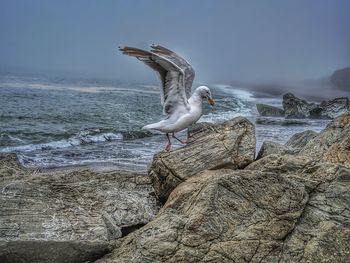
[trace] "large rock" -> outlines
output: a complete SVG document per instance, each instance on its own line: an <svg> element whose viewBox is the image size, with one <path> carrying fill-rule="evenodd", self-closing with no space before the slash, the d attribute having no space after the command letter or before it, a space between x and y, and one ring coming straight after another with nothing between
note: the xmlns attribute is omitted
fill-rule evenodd
<svg viewBox="0 0 350 263"><path fill-rule="evenodd" d="M256 104L257 109L259 113L261 116L272 117L284 117L284 110L280 109L280 108L269 105L263 104Z"/></svg>
<svg viewBox="0 0 350 263"><path fill-rule="evenodd" d="M310 130L306 130L306 131L294 134L285 144L285 146L290 147L294 149L299 150L298 152L310 141L318 135L318 133L314 131Z"/></svg>
<svg viewBox="0 0 350 263"><path fill-rule="evenodd" d="M155 192L160 200L164 202L175 187L182 182L204 170L210 169L229 168L234 169L239 168L243 168L254 160L255 152L255 144L256 142L254 125L250 123L247 119L239 117L221 124L214 124L202 123L194 125L189 131L188 142L187 146L181 148L170 152L163 152L156 155L149 169L149 175L151 176Z"/></svg>
<svg viewBox="0 0 350 263"><path fill-rule="evenodd" d="M281 144L271 141L264 141L256 157L257 160L272 154L283 154L289 150L287 147Z"/></svg>
<svg viewBox="0 0 350 263"><path fill-rule="evenodd" d="M310 156L316 160L323 160L328 161L334 163L340 163L344 165L350 165L350 112L337 118L328 124L327 127L311 140L301 149L300 154L303 155Z"/></svg>
<svg viewBox="0 0 350 263"><path fill-rule="evenodd" d="M174 190L158 215L152 222L123 239L121 244L111 253L97 263L122 262L317 262L344 262L349 258L350 244L349 218L350 188L350 170L336 165L318 165L301 157L299 160L292 159L281 167L283 160L265 164L270 166L261 171L252 168L250 164L249 169L231 171L222 169L214 171L208 171L189 179ZM280 173L286 168L288 172ZM259 169L264 167L259 165Z"/></svg>
<svg viewBox="0 0 350 263"><path fill-rule="evenodd" d="M291 93L286 93L288 94L283 95L283 108L285 113L285 117L288 118L308 118L310 115L310 111L318 106L314 103L308 103L308 102L297 97Z"/></svg>
<svg viewBox="0 0 350 263"><path fill-rule="evenodd" d="M256 158L257 160L272 154L284 155L285 154L296 154L300 152L307 143L318 135L318 133L310 130L308 130L303 132L294 134L284 145L275 142L269 141L264 141L258 153Z"/></svg>
<svg viewBox="0 0 350 263"><path fill-rule="evenodd" d="M155 215L157 211L157 206L149 178L143 173L138 173L107 171L100 172L87 170L53 171L42 172L21 169L14 154L2 154L0 158L0 204L0 262L79 262L92 261L102 256L109 251L115 240L149 222Z"/></svg>
<svg viewBox="0 0 350 263"><path fill-rule="evenodd" d="M278 155L272 154L250 164L243 170L220 169L212 171L205 171L189 178L173 190L164 206L153 221L124 238L114 251L96 262L103 263L118 262L280 262L347 262L350 257L350 169L348 160L342 155L348 151L348 144L341 144L349 139L350 114L335 119L324 131L317 135L310 133L295 137L290 144L302 150L298 153ZM342 151L341 158L326 158L334 146Z"/></svg>
<svg viewBox="0 0 350 263"><path fill-rule="evenodd" d="M347 112L349 112L350 108L349 103L349 99L346 97L339 97L341 98L336 98L332 100L328 101L324 101L319 105L310 111L310 118L323 119L333 119Z"/></svg>
<svg viewBox="0 0 350 263"><path fill-rule="evenodd" d="M332 74L331 78L331 82L334 87L340 89L348 91L350 91L350 68L345 68L337 70Z"/></svg>
<svg viewBox="0 0 350 263"><path fill-rule="evenodd" d="M302 184L271 173L261 173L254 171L231 171L222 169L217 171L209 171L199 176L193 177L177 187L170 196L167 202L155 219L145 227L131 234L123 240L122 244L110 254L97 262L145 262L257 262L261 260L267 262L276 262L283 248L283 241L294 228L308 200L308 194Z"/></svg>

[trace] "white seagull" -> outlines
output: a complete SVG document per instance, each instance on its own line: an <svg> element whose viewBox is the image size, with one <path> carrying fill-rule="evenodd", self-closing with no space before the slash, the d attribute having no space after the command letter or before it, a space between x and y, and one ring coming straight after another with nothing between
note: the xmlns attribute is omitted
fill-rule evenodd
<svg viewBox="0 0 350 263"><path fill-rule="evenodd" d="M185 129L199 120L202 114L202 100L207 99L210 105L214 105L214 101L209 88L205 86L200 86L191 94L191 89L195 74L194 70L187 61L174 52L159 45L151 45L151 51L147 51L130 47L119 48L124 54L135 57L156 71L161 83L161 103L163 107L163 113L167 116L159 122L144 126L143 129L148 129L157 130L166 133L168 141L165 150L170 152L171 146L171 141L169 137L169 133L182 144L186 144L176 137L175 133Z"/></svg>

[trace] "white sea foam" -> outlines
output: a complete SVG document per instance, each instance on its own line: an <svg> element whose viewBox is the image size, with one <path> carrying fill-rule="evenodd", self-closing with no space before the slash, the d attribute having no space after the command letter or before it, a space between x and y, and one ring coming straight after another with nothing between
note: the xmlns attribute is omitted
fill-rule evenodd
<svg viewBox="0 0 350 263"><path fill-rule="evenodd" d="M91 135L81 136L81 135L65 140L52 141L52 142L40 144L33 144L11 147L6 147L0 150L0 152L29 152L39 150L55 149L59 149L82 145L87 144L91 144L101 142L109 141L122 140L124 136L120 133L114 134L116 133L101 133L103 134Z"/></svg>
<svg viewBox="0 0 350 263"><path fill-rule="evenodd" d="M255 101L255 99L253 93L250 92L245 90L239 89L236 88L230 85L222 84L214 84L213 87L219 89L224 92L232 95L236 98L245 101Z"/></svg>

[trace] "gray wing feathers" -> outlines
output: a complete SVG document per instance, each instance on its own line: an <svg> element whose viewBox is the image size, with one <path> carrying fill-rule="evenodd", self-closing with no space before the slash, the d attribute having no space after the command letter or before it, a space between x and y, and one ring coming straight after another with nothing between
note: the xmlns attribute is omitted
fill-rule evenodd
<svg viewBox="0 0 350 263"><path fill-rule="evenodd" d="M184 83L185 83L183 70L173 61L167 58L155 53L135 48L129 47L119 48L124 54L135 57L139 60L143 62L154 70L155 70L161 82L162 87L161 92L161 102L163 106L163 110L164 114L171 115L175 111L181 106L188 108L187 96Z"/></svg>
<svg viewBox="0 0 350 263"><path fill-rule="evenodd" d="M175 63L184 73L184 83L186 94L187 100L191 95L191 90L194 78L195 78L195 72L191 65L184 59L180 56L174 52L166 48L159 45L152 45L151 48L152 48L151 52L158 54L167 58L171 61Z"/></svg>

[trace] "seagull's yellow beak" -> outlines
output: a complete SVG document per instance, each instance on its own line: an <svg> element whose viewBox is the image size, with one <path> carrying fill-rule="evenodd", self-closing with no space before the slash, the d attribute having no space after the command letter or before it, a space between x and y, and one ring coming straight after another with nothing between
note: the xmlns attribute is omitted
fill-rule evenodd
<svg viewBox="0 0 350 263"><path fill-rule="evenodd" d="M212 106L216 105L215 104L215 103L214 99L210 98L208 98L208 103Z"/></svg>

